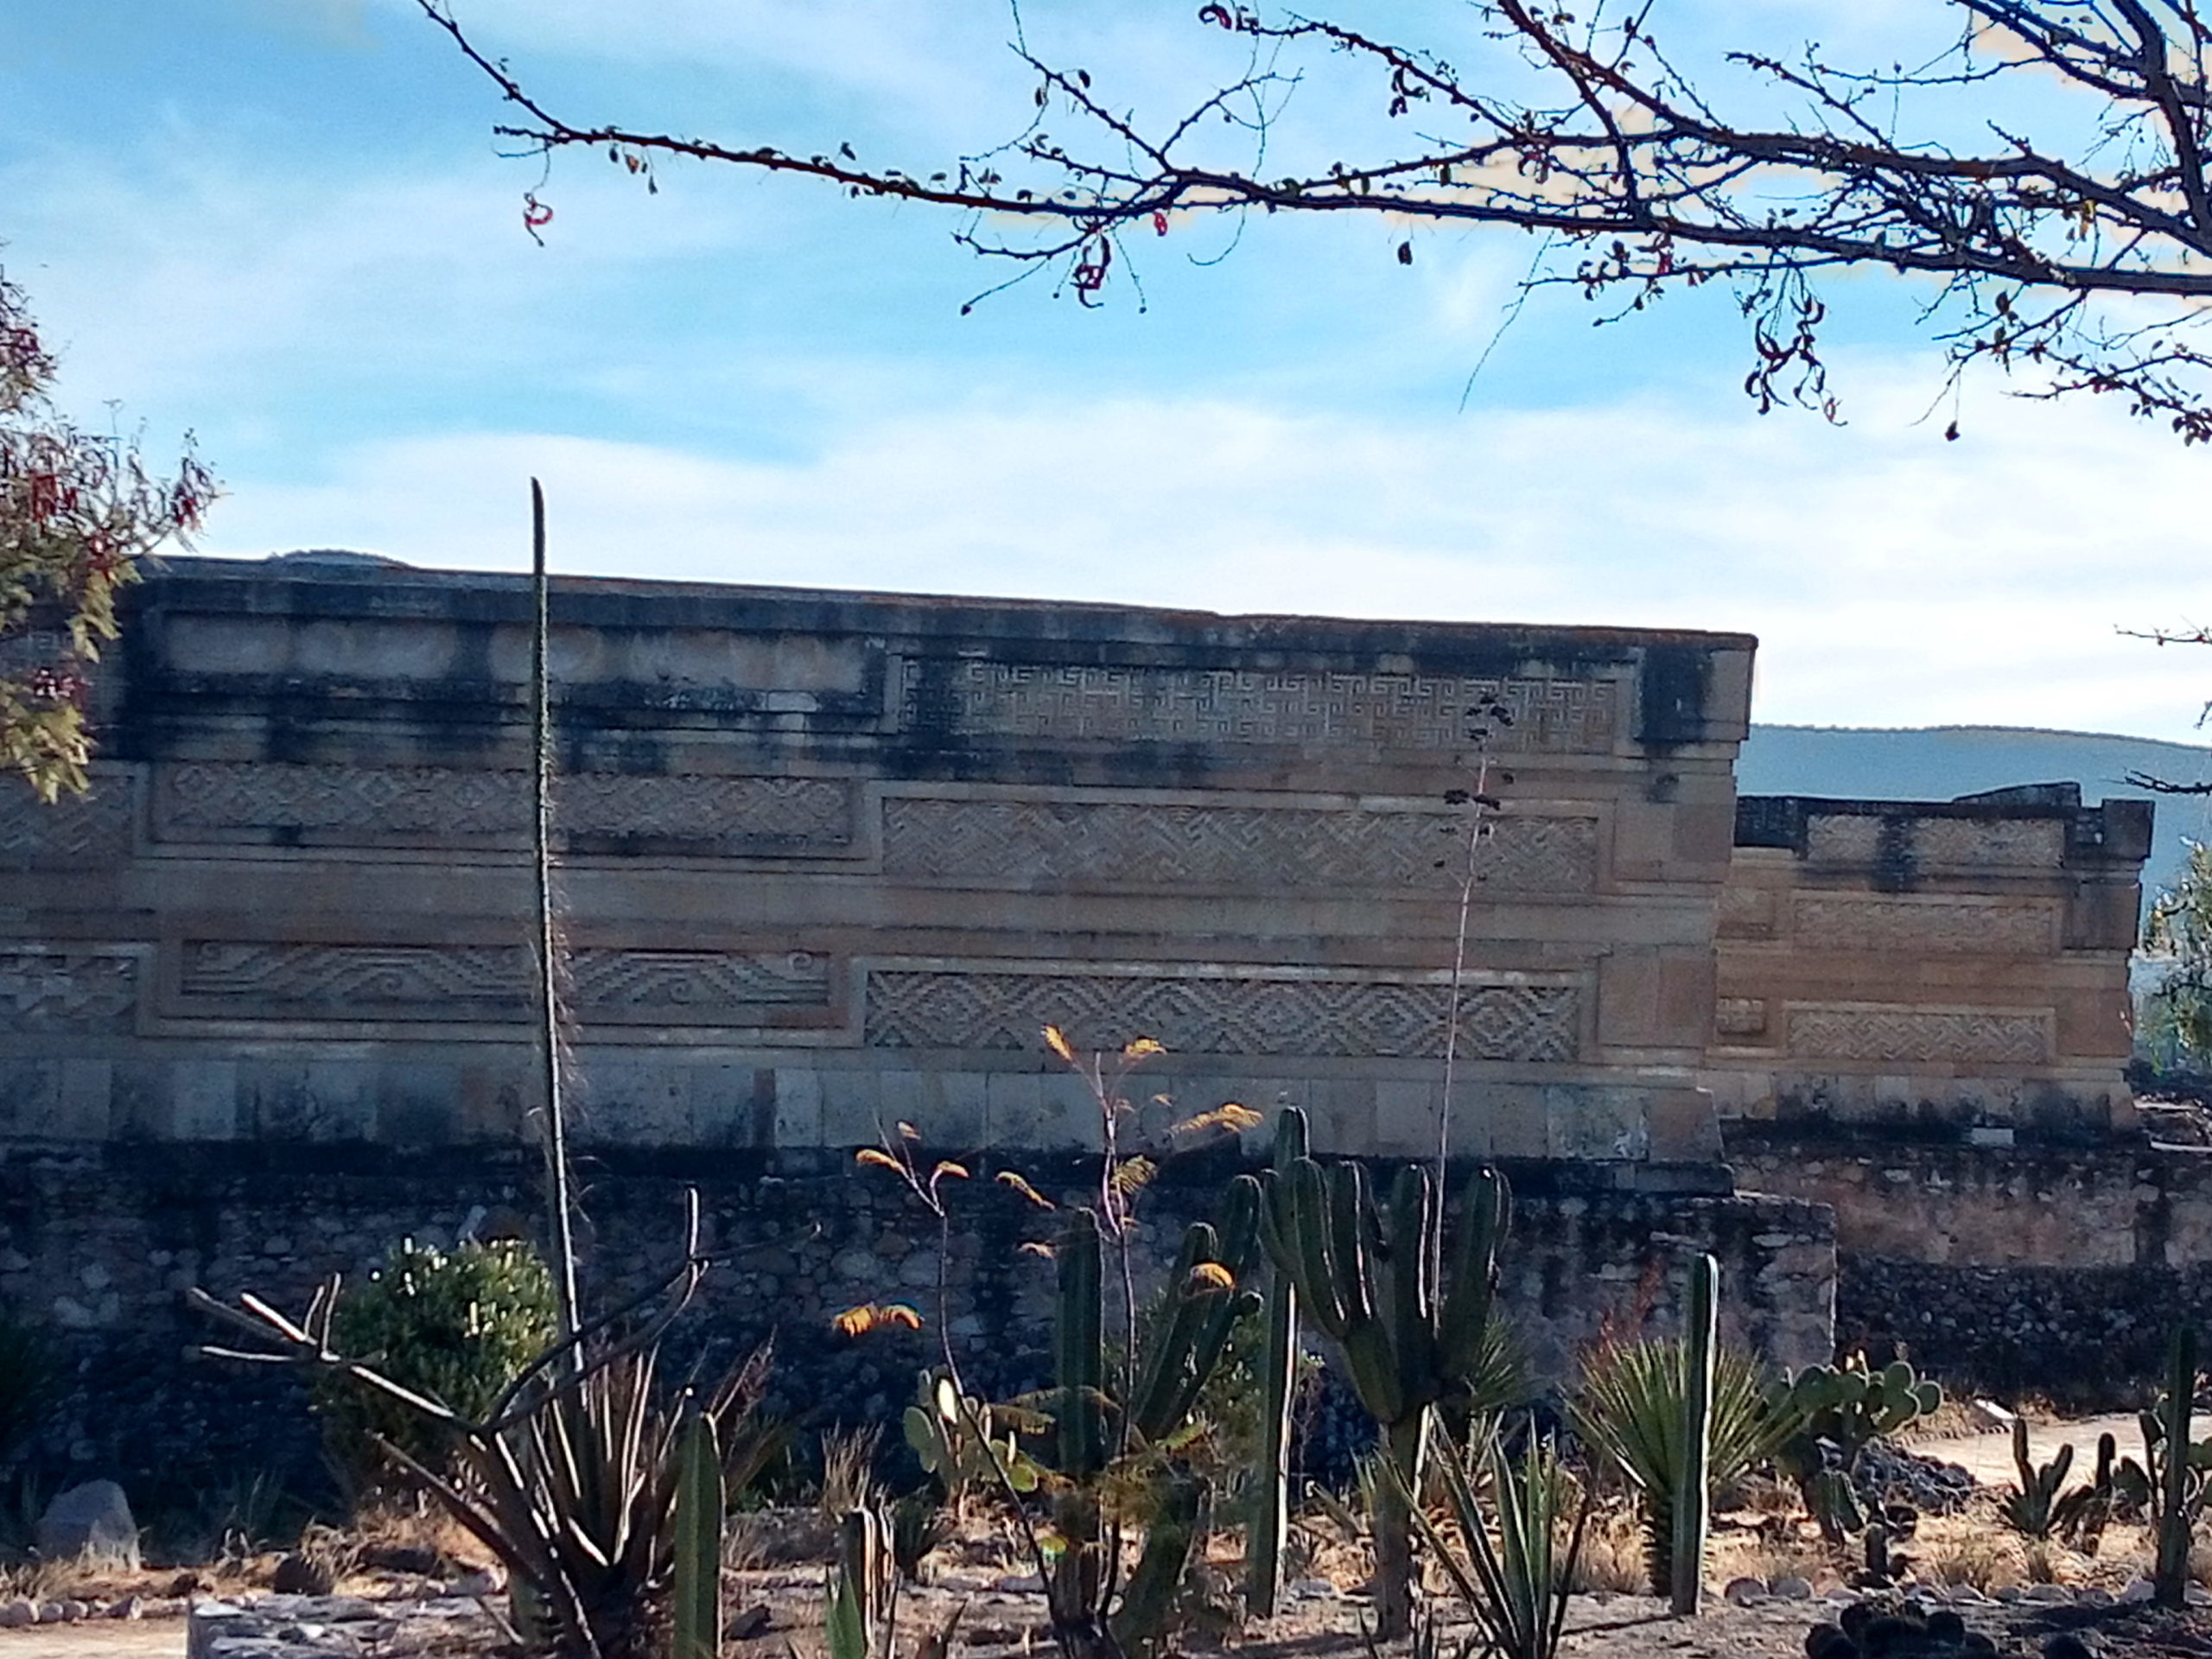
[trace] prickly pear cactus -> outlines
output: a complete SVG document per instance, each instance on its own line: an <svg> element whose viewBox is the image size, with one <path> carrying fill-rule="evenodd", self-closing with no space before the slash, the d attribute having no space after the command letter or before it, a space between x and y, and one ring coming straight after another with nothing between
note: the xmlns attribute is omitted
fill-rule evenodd
<svg viewBox="0 0 2212 1659"><path fill-rule="evenodd" d="M1855 1356L1836 1366L1813 1364L1795 1374L1776 1394L1775 1408L1798 1417L1801 1425L1785 1443L1777 1460L1802 1489L1808 1509L1832 1541L1860 1523L1851 1486L1861 1452L1872 1440L1891 1435L1940 1408L1944 1395L1939 1384L1919 1375L1902 1359L1878 1370L1869 1369L1862 1357Z"/></svg>

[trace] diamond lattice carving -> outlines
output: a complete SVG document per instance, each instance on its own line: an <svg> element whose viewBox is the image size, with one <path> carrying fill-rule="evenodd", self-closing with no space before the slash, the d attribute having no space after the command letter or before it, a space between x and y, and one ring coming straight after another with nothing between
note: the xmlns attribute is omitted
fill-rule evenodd
<svg viewBox="0 0 2212 1659"><path fill-rule="evenodd" d="M1465 823L1446 813L893 798L884 805L885 872L897 877L1007 881L1027 885L1183 885L1265 887L1452 887L1464 861ZM1478 858L1484 892L1588 893L1597 884L1597 825L1592 818L1506 817L1496 820Z"/></svg>
<svg viewBox="0 0 2212 1659"><path fill-rule="evenodd" d="M867 975L865 1041L876 1047L1038 1050L1044 1025L1058 1026L1078 1047L1110 1048L1146 1035L1175 1052L1207 1054L1434 1058L1443 1054L1450 990L1445 985L1369 981L1044 972L1022 969L969 971L877 969ZM1566 1062L1575 1058L1580 1001L1575 987L1475 984L1462 990L1461 1052L1473 1058Z"/></svg>
<svg viewBox="0 0 2212 1659"><path fill-rule="evenodd" d="M1618 733L1618 687L1610 680L1490 678L1437 675L1045 664L964 660L948 664L908 658L905 671L904 725L946 728L959 734L1060 740L1338 745L1401 750L1465 750L1479 708L1494 699L1508 706L1514 721L1495 731L1491 747L1502 751L1578 753L1610 752Z"/></svg>
<svg viewBox="0 0 2212 1659"><path fill-rule="evenodd" d="M128 1029L137 1000L137 955L97 948L0 946L0 1020L20 1031L96 1031Z"/></svg>
<svg viewBox="0 0 2212 1659"><path fill-rule="evenodd" d="M1792 1057L1911 1064L1969 1063L2019 1065L2048 1064L2053 1057L2053 1014L2048 1011L1934 1011L1869 1005L1840 1006L1800 1005L1788 1012L1788 1049Z"/></svg>

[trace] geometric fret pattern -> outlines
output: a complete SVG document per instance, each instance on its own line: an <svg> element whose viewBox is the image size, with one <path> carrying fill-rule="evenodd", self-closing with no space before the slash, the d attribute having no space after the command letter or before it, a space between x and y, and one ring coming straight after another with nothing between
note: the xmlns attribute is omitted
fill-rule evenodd
<svg viewBox="0 0 2212 1659"><path fill-rule="evenodd" d="M137 954L79 946L0 945L0 1026L23 1031L94 1032L130 1029L137 1000Z"/></svg>
<svg viewBox="0 0 2212 1659"><path fill-rule="evenodd" d="M1490 726L1489 748L1502 752L1605 753L1612 748L1618 732L1618 687L1611 680L1473 677L1449 675L1024 664L972 659L950 662L907 658L905 667L903 726L965 734L1054 740L1343 745L1388 750L1465 750L1471 727ZM1486 720L1480 710L1493 702L1503 702L1513 716L1510 725Z"/></svg>
<svg viewBox="0 0 2212 1659"><path fill-rule="evenodd" d="M13 784L0 788L0 870L110 865L128 857L131 849L131 785L128 775L96 775L91 789L82 795L64 794L51 805L41 804L29 789Z"/></svg>
<svg viewBox="0 0 2212 1659"><path fill-rule="evenodd" d="M490 1005L527 1004L536 987L532 953L524 946L437 946L197 941L186 945L179 987L188 997L226 999L330 1019L402 1007L410 1018L469 1017ZM720 1019L734 1010L766 1006L822 1007L830 1000L827 961L807 951L748 953L584 948L569 953L569 1001L580 1014L649 1012L683 1024L685 1013Z"/></svg>
<svg viewBox="0 0 2212 1659"><path fill-rule="evenodd" d="M435 844L476 838L517 840L527 834L531 818L529 779L524 772L454 768L188 761L158 766L154 812L156 836L170 842L204 839L209 831L315 832L325 841L357 835L370 842L420 841ZM576 772L555 777L551 793L556 836L650 843L697 842L705 850L842 849L852 840L852 790L842 782L812 779Z"/></svg>
<svg viewBox="0 0 2212 1659"><path fill-rule="evenodd" d="M1796 1058L1894 1062L1898 1064L1966 1062L2021 1065L2049 1064L2054 1057L2053 1014L2047 1011L1931 1011L1898 1007L1860 1005L1791 1005L1788 1011L1788 1052Z"/></svg>
<svg viewBox="0 0 2212 1659"><path fill-rule="evenodd" d="M884 803L884 868L892 877L969 879L1033 886L1179 885L1258 887L1451 888L1465 869L1466 823L1459 813L891 798ZM1480 893L1588 893L1597 886L1597 827L1594 819L1504 817L1492 819L1475 859Z"/></svg>
<svg viewBox="0 0 2212 1659"><path fill-rule="evenodd" d="M1078 1051L1117 1047L1141 1037L1153 1038L1173 1052L1262 1056L1440 1058L1445 1051L1449 986L1355 980L1041 971L1024 968L962 971L875 969L867 975L865 1039L872 1047L1040 1051L1042 1027L1057 1026ZM1578 1052L1579 999L1575 987L1471 983L1461 988L1460 1052L1471 1059L1571 1062Z"/></svg>
<svg viewBox="0 0 2212 1659"><path fill-rule="evenodd" d="M1881 896L1800 895L1793 905L1794 928L1800 948L1935 954L1990 954L2042 957L2056 950L2061 912L2056 900L2036 899L1986 901Z"/></svg>

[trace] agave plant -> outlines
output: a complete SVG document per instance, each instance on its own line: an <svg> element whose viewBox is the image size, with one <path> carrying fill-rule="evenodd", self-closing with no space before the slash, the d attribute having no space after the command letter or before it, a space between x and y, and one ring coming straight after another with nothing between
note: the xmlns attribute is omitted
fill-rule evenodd
<svg viewBox="0 0 2212 1659"><path fill-rule="evenodd" d="M1554 1445L1532 1437L1518 1459L1507 1456L1494 1429L1485 1433L1475 1459L1491 1500L1489 1514L1478 1498L1464 1456L1447 1432L1440 1430L1442 1453L1433 1464L1457 1538L1447 1538L1421 1503L1408 1505L1415 1525L1497 1659L1552 1659L1560 1650L1565 1618L1590 1512L1588 1498L1562 1465Z"/></svg>
<svg viewBox="0 0 2212 1659"><path fill-rule="evenodd" d="M1685 1393L1691 1375L1690 1345L1676 1339L1653 1339L1606 1347L1587 1366L1580 1395L1569 1408L1574 1433L1637 1491L1651 1593L1668 1596L1671 1587L1675 1504L1691 1451L1686 1438ZM1708 1482L1719 1485L1771 1456L1796 1426L1796 1416L1766 1390L1753 1361L1739 1352L1724 1348L1716 1351L1711 1403Z"/></svg>

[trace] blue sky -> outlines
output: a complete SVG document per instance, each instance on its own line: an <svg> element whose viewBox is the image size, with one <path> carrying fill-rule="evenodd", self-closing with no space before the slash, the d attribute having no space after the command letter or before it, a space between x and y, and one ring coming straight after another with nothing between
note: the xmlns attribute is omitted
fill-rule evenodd
<svg viewBox="0 0 2212 1659"><path fill-rule="evenodd" d="M1534 250L1518 235L1423 232L1406 270L1393 225L1255 223L1222 263L1223 228L1185 226L1143 251L1147 302L1085 312L1036 284L959 314L998 273L952 245L944 218L705 168L665 168L655 198L606 163L566 157L539 190L557 214L537 248L518 215L538 168L494 152L491 92L404 0L10 0L0 19L0 257L64 353L63 400L84 419L142 423L157 451L190 428L228 486L203 547L227 556L340 544L437 567L518 568L528 475L547 480L557 568L576 572L1096 599L1211 608L1745 629L1761 635L1760 717L1834 724L2027 723L2188 739L2212 684L2212 652L2153 649L2114 630L2212 621L2201 569L2207 457L2112 407L2025 404L1986 378L1965 388L1960 442L1942 442L1942 365L1912 327L1916 291L1873 281L1836 284L1830 350L1850 424L1754 412L1738 391L1748 349L1725 296L1712 291L1604 330L1564 291L1532 301L1460 401ZM1004 8L982 0L455 0L461 18L568 111L802 150L851 140L865 158L923 170L1011 136L1028 109ZM1183 0L1028 0L1031 43L1090 67L1131 102L1158 109L1235 61ZM1836 7L1773 0L1758 14L1776 44L1815 31L1834 54L1885 62L1938 14L1923 0ZM1311 86L1295 108L1311 132L1358 131L1368 108ZM1691 50L1718 40L1728 7L1679 0L1660 17ZM1465 26L1463 7L1356 6L1380 25Z"/></svg>

